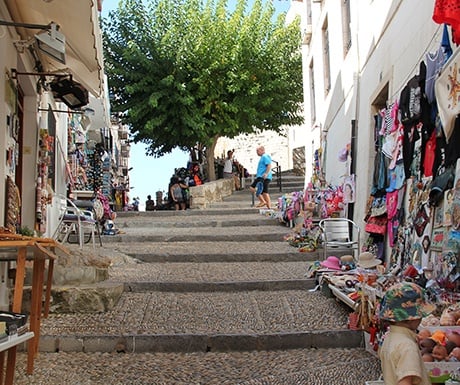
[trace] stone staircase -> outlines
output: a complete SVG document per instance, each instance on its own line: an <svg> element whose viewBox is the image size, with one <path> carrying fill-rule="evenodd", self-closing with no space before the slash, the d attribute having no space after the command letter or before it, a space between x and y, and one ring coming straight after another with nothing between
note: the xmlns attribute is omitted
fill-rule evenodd
<svg viewBox="0 0 460 385"><path fill-rule="evenodd" d="M108 283L123 284L124 292L116 305L107 312L80 314L52 314L43 322L37 367L52 362L54 369L70 362L80 362L80 366L71 364L76 374L96 368L103 380L80 383L155 384L346 384L354 385L378 378L380 373L378 361L363 349L363 334L346 328L350 308L318 291L309 291L316 286L314 280L305 277L309 261L318 259L318 253L301 253L282 239L293 230L251 206L251 195L245 190L236 192L222 202L213 203L209 209L199 210L119 213L116 224L121 231L120 235L103 237L104 246L98 253L111 257L113 262ZM155 380L116 367L116 363L128 362L139 371L156 363ZM54 383L48 370L46 380L48 384L68 384L57 377ZM102 353L112 363L107 369L99 364ZM273 201L286 190L280 192L272 185ZM302 189L303 183L284 188L294 191ZM28 377L27 384L39 384ZM290 186L286 175L284 186Z"/></svg>

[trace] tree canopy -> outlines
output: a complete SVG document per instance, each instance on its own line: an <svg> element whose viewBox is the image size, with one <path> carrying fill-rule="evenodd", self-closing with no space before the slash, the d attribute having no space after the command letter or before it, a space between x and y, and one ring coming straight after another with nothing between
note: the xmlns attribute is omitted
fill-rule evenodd
<svg viewBox="0 0 460 385"><path fill-rule="evenodd" d="M238 0L235 10L230 13L226 0L153 0L149 1L121 0L118 7L102 23L105 63L112 109L123 113L124 122L129 125L133 140L147 144L147 155L158 157L168 153L177 147L186 150L200 144L212 151L219 136L235 137L240 134L269 129L279 131L283 125L302 124L302 79L299 22L286 26L282 17L274 18L275 10L271 1L255 0L252 9L248 10L247 0Z"/></svg>

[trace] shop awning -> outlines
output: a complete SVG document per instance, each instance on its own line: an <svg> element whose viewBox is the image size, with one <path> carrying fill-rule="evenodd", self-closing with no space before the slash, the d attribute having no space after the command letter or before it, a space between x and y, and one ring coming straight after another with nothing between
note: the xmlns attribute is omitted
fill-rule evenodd
<svg viewBox="0 0 460 385"><path fill-rule="evenodd" d="M97 0L4 0L14 22L48 25L49 23L54 22L59 25L59 32L65 36L66 46L66 64L61 64L44 54L40 53L40 58L45 71L66 70L72 74L76 81L81 83L96 97L101 97L104 91L103 82L103 58L102 43L99 25L97 4ZM41 31L37 30L17 28L23 38L32 37Z"/></svg>

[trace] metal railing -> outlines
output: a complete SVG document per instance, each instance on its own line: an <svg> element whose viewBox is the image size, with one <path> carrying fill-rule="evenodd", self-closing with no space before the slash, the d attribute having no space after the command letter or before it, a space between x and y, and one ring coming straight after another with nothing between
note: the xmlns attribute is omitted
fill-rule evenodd
<svg viewBox="0 0 460 385"><path fill-rule="evenodd" d="M276 164L276 166L272 168L273 179L276 175L276 185L278 186L279 190L279 192L282 192L282 182L281 167L277 161L273 161L271 162Z"/></svg>

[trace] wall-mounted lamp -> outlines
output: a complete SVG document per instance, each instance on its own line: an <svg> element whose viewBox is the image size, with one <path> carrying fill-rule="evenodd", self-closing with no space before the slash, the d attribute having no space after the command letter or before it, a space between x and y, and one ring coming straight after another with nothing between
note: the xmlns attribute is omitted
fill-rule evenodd
<svg viewBox="0 0 460 385"><path fill-rule="evenodd" d="M10 26L31 29L45 30L45 31L34 36L39 50L43 52L57 61L65 65L65 36L58 31L59 27L56 23L52 22L47 25L22 23L0 20L0 25Z"/></svg>
<svg viewBox="0 0 460 385"><path fill-rule="evenodd" d="M35 35L35 37L39 50L63 64L65 64L65 36L58 31L58 26L54 23L50 23L51 28L48 31Z"/></svg>
<svg viewBox="0 0 460 385"><path fill-rule="evenodd" d="M74 109L82 107L89 103L89 97L88 92L80 83L76 82L71 78L56 78L50 83L50 87L54 97L60 100L66 104L69 108Z"/></svg>
<svg viewBox="0 0 460 385"><path fill-rule="evenodd" d="M73 80L71 74L63 74L36 72L38 73L28 72L19 72L11 68L12 78L17 80L17 76L22 75L49 76L54 77L54 78L48 85L52 92L55 99L59 99L71 109L78 109L88 104L89 100L88 91L79 83Z"/></svg>

